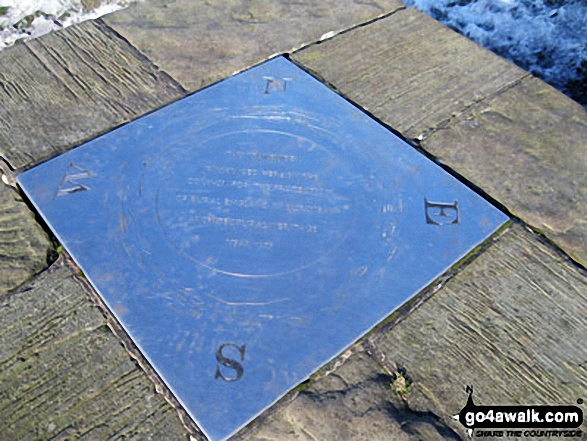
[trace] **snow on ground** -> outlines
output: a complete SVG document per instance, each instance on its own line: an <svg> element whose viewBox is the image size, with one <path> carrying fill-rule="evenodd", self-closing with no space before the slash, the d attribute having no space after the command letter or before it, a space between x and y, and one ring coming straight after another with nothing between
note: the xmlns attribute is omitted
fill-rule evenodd
<svg viewBox="0 0 587 441"><path fill-rule="evenodd" d="M405 0L406 5L416 7L481 45L512 61L521 67L570 95L578 101L587 104L587 0Z"/></svg>
<svg viewBox="0 0 587 441"><path fill-rule="evenodd" d="M0 50L13 45L16 41L22 41L37 37L87 19L93 19L117 10L121 9L138 0L0 0Z"/></svg>

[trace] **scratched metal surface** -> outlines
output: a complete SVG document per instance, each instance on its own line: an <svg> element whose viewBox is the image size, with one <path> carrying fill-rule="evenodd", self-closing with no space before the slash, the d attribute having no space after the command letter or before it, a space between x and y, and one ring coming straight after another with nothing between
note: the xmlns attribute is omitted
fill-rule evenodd
<svg viewBox="0 0 587 441"><path fill-rule="evenodd" d="M134 341L209 438L224 440L373 327L503 224L506 216L384 128L281 56L128 124L19 175L18 182Z"/></svg>

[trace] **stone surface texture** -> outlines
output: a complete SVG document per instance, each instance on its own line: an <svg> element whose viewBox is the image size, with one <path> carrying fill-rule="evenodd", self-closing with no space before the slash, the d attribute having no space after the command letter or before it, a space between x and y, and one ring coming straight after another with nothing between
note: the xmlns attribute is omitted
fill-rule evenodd
<svg viewBox="0 0 587 441"><path fill-rule="evenodd" d="M0 439L5 440L91 440L124 439L186 440L188 436L176 412L155 389L154 385L132 359L109 327L106 319L75 278L75 274L61 257L50 269L16 290L0 298L0 321L2 328L0 335Z"/></svg>
<svg viewBox="0 0 587 441"><path fill-rule="evenodd" d="M409 138L413 138L450 120L454 114L516 82L528 74L505 60L484 49L424 14L414 9L405 9L397 12L368 26L358 28L332 39L295 53L292 58L308 68L333 86L340 92Z"/></svg>
<svg viewBox="0 0 587 441"><path fill-rule="evenodd" d="M580 263L587 264L587 114L580 105L506 61L487 51L416 10L409 9L400 11L384 19L296 53L294 59L306 66L345 95L408 138L418 138L424 148L487 193L529 224L543 232Z"/></svg>
<svg viewBox="0 0 587 441"><path fill-rule="evenodd" d="M340 365L326 376L310 382L309 386L297 395L295 399L234 437L234 441L255 440L261 441L296 440L355 440L359 441L386 440L404 441L417 439L428 440L460 440L458 434L438 420L432 413L411 412L396 389L397 385L403 378L399 373L390 374L360 347L347 359L340 361Z"/></svg>
<svg viewBox="0 0 587 441"><path fill-rule="evenodd" d="M276 54L288 52L319 40L325 35L332 32L336 33L392 12L404 6L401 0L341 0L327 0L318 2L305 0L230 0L221 2L209 0L146 0L121 11L105 17L105 22L141 51L158 66L190 90L195 90L263 61Z"/></svg>
<svg viewBox="0 0 587 441"><path fill-rule="evenodd" d="M11 48L0 53L0 147L0 154L15 168L27 166L49 157L182 96L184 90L166 75L158 71L151 63L108 28L99 22L86 22Z"/></svg>
<svg viewBox="0 0 587 441"><path fill-rule="evenodd" d="M467 402L466 385L474 386L474 399L476 405L558 404L575 405L578 398L587 397L587 346L581 342L587 341L587 278L584 270L579 270L564 257L521 226L514 226L425 303L396 325L389 329L384 328L368 339L377 350L380 361L390 369L402 368L411 383L406 402L413 411L432 412L460 432L463 426L450 420ZM587 420L581 428L587 429Z"/></svg>
<svg viewBox="0 0 587 441"><path fill-rule="evenodd" d="M34 215L20 197L17 192L0 182L0 297L9 290L14 288L38 272L43 270L47 265L48 254L51 248L51 242L41 227L36 221Z"/></svg>
<svg viewBox="0 0 587 441"><path fill-rule="evenodd" d="M529 77L516 86L488 100L482 102L460 115L447 127L432 134L421 143L423 147L485 190L489 194L507 207L514 214L541 231L583 265L587 265L587 112L579 105L536 78Z"/></svg>

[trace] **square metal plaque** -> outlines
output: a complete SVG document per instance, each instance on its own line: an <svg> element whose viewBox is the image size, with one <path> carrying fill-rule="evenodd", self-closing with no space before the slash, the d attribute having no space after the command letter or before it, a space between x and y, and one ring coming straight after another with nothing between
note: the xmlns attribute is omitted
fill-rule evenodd
<svg viewBox="0 0 587 441"><path fill-rule="evenodd" d="M228 79L115 130L17 176L19 184L139 348L208 437L215 440L227 438L384 319L507 221L506 216L385 128L286 59L279 57Z"/></svg>

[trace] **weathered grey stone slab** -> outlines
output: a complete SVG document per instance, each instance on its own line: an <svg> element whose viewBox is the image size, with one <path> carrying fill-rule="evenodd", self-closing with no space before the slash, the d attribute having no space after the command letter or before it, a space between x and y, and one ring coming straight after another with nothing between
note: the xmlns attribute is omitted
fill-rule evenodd
<svg viewBox="0 0 587 441"><path fill-rule="evenodd" d="M328 32L338 32L389 13L403 7L401 0L329 0L317 2L305 0L282 0L278 1L258 0L234 0L219 2L204 0L147 0L105 17L105 21L160 67L190 90L195 90L260 62L275 54L287 52L318 40Z"/></svg>
<svg viewBox="0 0 587 441"><path fill-rule="evenodd" d="M106 319L74 277L72 271L64 265L64 260L60 259L48 270L30 282L0 299L0 429L0 438L8 440L57 439L95 440L118 439L139 439L182 440L188 437L175 409L170 406L161 395L156 394L154 386L145 374L134 362L107 325Z"/></svg>
<svg viewBox="0 0 587 441"><path fill-rule="evenodd" d="M519 226L514 226L426 302L393 327L382 329L368 339L377 351L380 362L390 369L403 368L410 383L406 397L408 408L418 412L432 412L464 436L463 426L451 419L466 403L465 385L473 385L476 405L539 404L576 404L576 400L587 396L587 309L587 276L566 259Z"/></svg>
<svg viewBox="0 0 587 441"><path fill-rule="evenodd" d="M46 267L48 255L51 245L47 236L41 227L36 222L33 214L14 190L0 182L0 295L15 287Z"/></svg>
<svg viewBox="0 0 587 441"><path fill-rule="evenodd" d="M405 389L404 377L398 372L387 372L359 347L359 351L347 358L338 359L342 364L324 377L312 382L290 402L284 403L277 411L264 416L234 438L235 441L254 440L272 441L299 440L309 441L322 440L352 440L356 441L387 440L405 441L410 440L459 440L457 433L436 418L433 414L413 412L405 405L402 397Z"/></svg>
<svg viewBox="0 0 587 441"><path fill-rule="evenodd" d="M138 52L106 26L98 22L86 22L0 52L0 103L0 152L16 169L54 155L76 144L177 98L183 94L182 88L165 74L160 72Z"/></svg>
<svg viewBox="0 0 587 441"><path fill-rule="evenodd" d="M336 37L319 45L315 45L294 54L293 58L306 66L337 88L342 93L408 137L414 138L445 122L471 105L514 83L528 74L512 64L484 49L417 10L407 8L384 19Z"/></svg>
<svg viewBox="0 0 587 441"><path fill-rule="evenodd" d="M579 105L538 79L528 77L516 86L493 98L478 104L457 118L447 127L434 133L422 143L425 149L439 157L457 171L479 186L526 222L539 229L583 265L587 264L587 112Z"/></svg>

